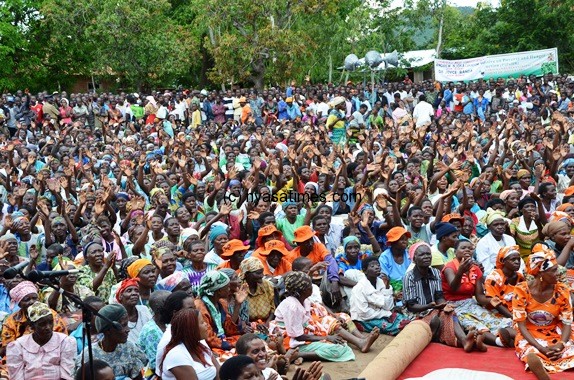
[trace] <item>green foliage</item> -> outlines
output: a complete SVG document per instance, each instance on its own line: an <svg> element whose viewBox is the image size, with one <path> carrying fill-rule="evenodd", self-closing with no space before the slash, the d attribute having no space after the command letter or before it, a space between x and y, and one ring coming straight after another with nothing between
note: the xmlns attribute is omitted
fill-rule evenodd
<svg viewBox="0 0 574 380"><path fill-rule="evenodd" d="M403 52L437 47L442 24L441 57L454 59L554 47L558 47L561 72L574 69L574 27L569 19L574 7L574 0L502 0L499 8L479 5L477 9L451 7L443 0L406 0L401 7L391 9L392 0L352 0L336 2L325 0L270 0L266 2L214 0L98 0L3 0L0 5L0 90L29 87L33 90L63 88L79 75L115 80L122 88L160 87L231 84L249 86L284 85L293 79L300 83L308 76L314 82L331 80L336 83L344 77L337 69L351 52L362 58L368 50ZM350 78L361 81L365 74L352 72Z"/></svg>
<svg viewBox="0 0 574 380"><path fill-rule="evenodd" d="M100 77L119 78L124 85L138 88L151 85L168 84L188 70L192 58L191 54L197 40L192 40L185 27L174 22L167 16L172 7L167 0L124 0L120 2L113 0L102 0L95 2L88 0L46 0L42 8L45 26L50 29L51 39L58 52L56 60L68 74L96 75Z"/></svg>

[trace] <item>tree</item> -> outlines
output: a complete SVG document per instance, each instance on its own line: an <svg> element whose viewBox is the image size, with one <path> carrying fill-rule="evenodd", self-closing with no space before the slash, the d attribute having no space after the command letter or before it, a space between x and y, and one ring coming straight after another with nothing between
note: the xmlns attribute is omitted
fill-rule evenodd
<svg viewBox="0 0 574 380"><path fill-rule="evenodd" d="M224 0L204 0L195 3L204 9L199 21L206 25L210 33L208 49L214 59L214 68L209 74L214 81L227 83L250 82L261 90L266 80L276 82L303 72L304 68L299 65L299 61L318 47L309 33L301 27L303 19L326 23L335 10L334 3L326 0L312 0L284 1L274 0L258 3L248 0L239 0L231 2Z"/></svg>
<svg viewBox="0 0 574 380"><path fill-rule="evenodd" d="M40 80L47 75L47 71L41 59L44 48L45 39L39 31L39 16L36 2L31 0L5 0L0 3L0 63L0 90L10 89L27 87Z"/></svg>
<svg viewBox="0 0 574 380"><path fill-rule="evenodd" d="M47 0L42 9L46 22L50 27L53 44L60 46L60 52L69 63L67 67L73 69L75 73L88 75L95 74L104 77L116 77L129 86L140 88L144 86L169 83L187 71L190 65L194 43L185 29L166 16L171 8L167 0L124 0L120 2L113 0L101 0L97 2L86 0ZM80 61L79 66L73 63Z"/></svg>

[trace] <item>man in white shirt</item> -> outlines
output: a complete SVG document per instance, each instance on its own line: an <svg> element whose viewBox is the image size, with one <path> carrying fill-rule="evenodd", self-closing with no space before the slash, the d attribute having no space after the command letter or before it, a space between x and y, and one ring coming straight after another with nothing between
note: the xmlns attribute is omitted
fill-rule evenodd
<svg viewBox="0 0 574 380"><path fill-rule="evenodd" d="M316 105L316 112L317 116L319 119L328 117L329 109L329 105L324 101L325 99L325 95L319 95L318 99L318 103Z"/></svg>
<svg viewBox="0 0 574 380"><path fill-rule="evenodd" d="M419 101L415 107L413 113L413 117L415 121L417 127L421 127L426 124L431 123L434 114L434 110L433 106L426 101L425 95L419 95Z"/></svg>

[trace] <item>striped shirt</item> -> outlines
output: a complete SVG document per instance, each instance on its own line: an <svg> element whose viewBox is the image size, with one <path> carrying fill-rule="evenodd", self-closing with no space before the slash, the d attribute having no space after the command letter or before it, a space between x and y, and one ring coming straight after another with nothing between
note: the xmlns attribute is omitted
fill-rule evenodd
<svg viewBox="0 0 574 380"><path fill-rule="evenodd" d="M429 272L424 278L416 266L412 270L407 271L403 279L403 299L406 304L411 306L416 304L425 305L444 298L442 288L440 272L436 268L429 267Z"/></svg>

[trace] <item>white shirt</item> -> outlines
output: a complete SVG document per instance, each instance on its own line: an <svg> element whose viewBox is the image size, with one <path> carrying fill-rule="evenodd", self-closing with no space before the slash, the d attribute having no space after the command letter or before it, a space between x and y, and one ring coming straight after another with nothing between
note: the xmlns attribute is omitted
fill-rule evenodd
<svg viewBox="0 0 574 380"><path fill-rule="evenodd" d="M170 370L173 368L180 366L190 366L195 370L198 380L212 380L216 378L217 374L216 368L213 363L211 355L204 353L204 358L208 365L206 366L199 362L194 360L189 352L183 343L181 343L168 352L163 363L162 368L161 376L163 380L175 380L176 378ZM201 343L207 347L207 345L203 342Z"/></svg>
<svg viewBox="0 0 574 380"><path fill-rule="evenodd" d="M147 306L141 305L136 305L136 309L138 313L138 319L136 323L132 328L132 322L128 322L129 328L130 326L130 331L128 335L128 342L130 342L137 346L139 342L139 336L142 329L145 324L153 318Z"/></svg>
<svg viewBox="0 0 574 380"><path fill-rule="evenodd" d="M329 107L327 103L323 102L316 104L316 108L317 116L319 116L319 112L321 112L321 116L319 117L327 117L329 112Z"/></svg>
<svg viewBox="0 0 574 380"><path fill-rule="evenodd" d="M416 121L416 126L419 127L423 126L423 125L431 122L431 118L434 114L434 109L431 104L425 101L420 101L415 107L413 113L413 117Z"/></svg>
<svg viewBox="0 0 574 380"><path fill-rule="evenodd" d="M503 247L516 245L516 241L512 236L504 234L500 242L494 238L491 232L490 232L478 241L476 248L476 253L477 261L483 265L484 271L484 275L486 276L492 272L496 265L496 261L499 250ZM523 262L520 266L524 266Z"/></svg>
<svg viewBox="0 0 574 380"><path fill-rule="evenodd" d="M350 309L352 320L366 321L388 317L392 314L392 309L394 305L393 291L392 287L386 288L382 279L377 277L376 290L369 280L365 277L358 282L353 288L352 292L352 296L350 300Z"/></svg>

